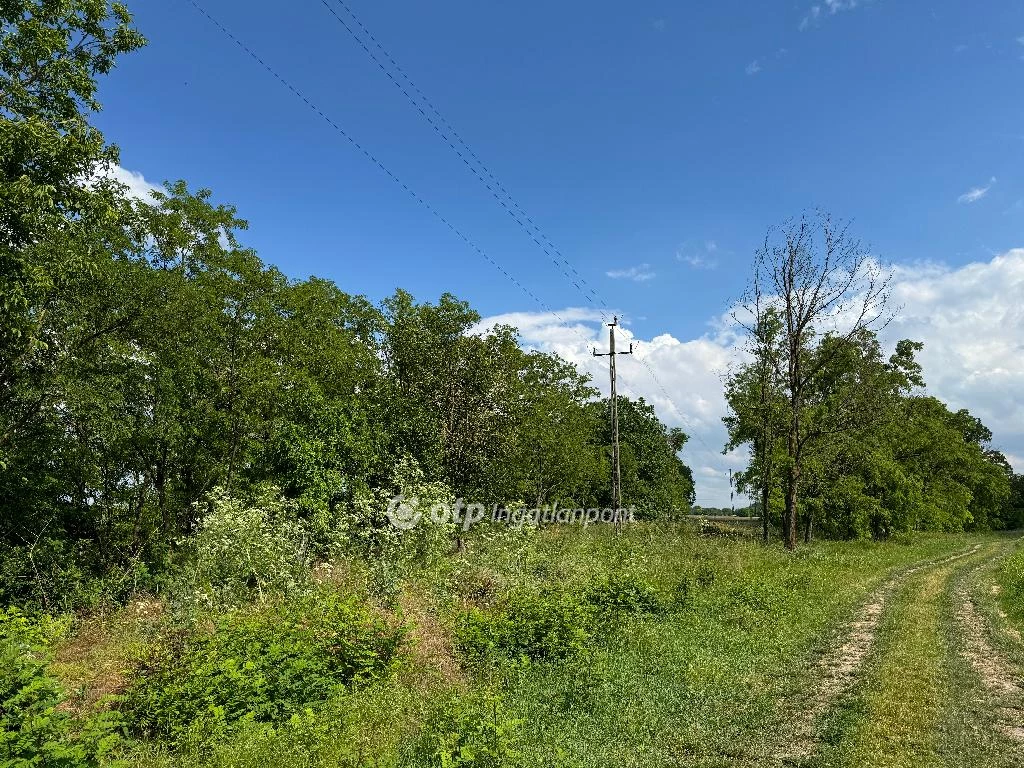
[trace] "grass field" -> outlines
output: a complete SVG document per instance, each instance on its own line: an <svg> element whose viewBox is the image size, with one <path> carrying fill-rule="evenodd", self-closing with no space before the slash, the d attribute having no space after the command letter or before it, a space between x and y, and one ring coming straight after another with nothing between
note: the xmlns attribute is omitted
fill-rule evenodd
<svg viewBox="0 0 1024 768"><path fill-rule="evenodd" d="M327 700L272 723L250 720L199 727L173 740L133 735L118 753L131 766L645 766L1013 766L1023 764L1021 679L1024 666L1024 552L1012 536L923 536L892 543L820 542L790 553L736 535L698 536L691 529L637 524L618 536L606 529L551 529L526 535L499 530L470 540L465 550L423 568L386 577L351 562L334 568L321 588L355 598L386 626L405 629L404 642L388 669L338 689ZM75 696L68 705L83 708L130 688L153 649L180 649L183 634L230 630L235 617L182 628L158 600L138 600L122 611L82 621L57 650L54 670ZM275 616L285 608L271 601L250 611Z"/></svg>

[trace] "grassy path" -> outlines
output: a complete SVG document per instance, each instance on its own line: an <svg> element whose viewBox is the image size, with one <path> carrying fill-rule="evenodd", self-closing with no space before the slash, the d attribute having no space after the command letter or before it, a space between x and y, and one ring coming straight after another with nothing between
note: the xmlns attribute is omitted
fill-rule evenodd
<svg viewBox="0 0 1024 768"><path fill-rule="evenodd" d="M840 652L846 683L837 689L829 675L823 676L821 690L834 694L826 712L815 713L811 749L799 749L806 736L796 733L797 748L787 762L809 766L915 768L930 766L1007 768L1024 764L1021 673L987 640L988 628L974 601L984 599L988 587L980 577L987 565L1007 552L1008 543L988 542L956 556L907 570L870 599Z"/></svg>

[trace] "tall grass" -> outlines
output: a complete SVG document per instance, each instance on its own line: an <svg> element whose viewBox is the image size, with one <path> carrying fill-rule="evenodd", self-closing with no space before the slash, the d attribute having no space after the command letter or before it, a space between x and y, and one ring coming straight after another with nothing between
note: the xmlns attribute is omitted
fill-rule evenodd
<svg viewBox="0 0 1024 768"><path fill-rule="evenodd" d="M408 625L408 640L396 671L358 688L341 688L333 698L276 723L243 722L202 743L173 748L159 741L136 740L123 751L128 766L457 766L605 766L720 765L759 760L773 753L790 717L813 692L812 662L858 605L892 570L966 546L965 536L926 536L899 543L820 542L791 553L739 536L700 536L688 527L636 523L619 534L601 526L518 532L501 529L477 531L462 551L403 577L396 598L372 609ZM350 581L334 588L351 592Z"/></svg>

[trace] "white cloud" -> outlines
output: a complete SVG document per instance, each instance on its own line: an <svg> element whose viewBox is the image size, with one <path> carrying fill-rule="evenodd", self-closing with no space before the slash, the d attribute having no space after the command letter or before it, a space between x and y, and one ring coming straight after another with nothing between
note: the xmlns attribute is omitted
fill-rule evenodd
<svg viewBox="0 0 1024 768"><path fill-rule="evenodd" d="M711 335L683 342L668 334L661 334L649 339L638 339L625 320L616 337L622 345L634 344L634 356L622 358L617 365L619 392L634 398L643 397L654 406L663 420L671 426L681 426L692 437L684 450L684 458L693 468L704 467L713 469L718 475L705 475L697 479L699 503L710 504L714 500L728 499L727 471L731 467L737 470L746 463L740 456L727 457L720 454L725 435L720 423L724 412L721 375L734 355L728 338ZM558 312L561 322L548 313L510 313L484 319L476 329L481 330L496 324L509 324L518 327L524 346L556 353L592 377L594 385L607 395L609 388L607 360L592 356L592 348L608 343L600 314L592 310L570 308Z"/></svg>
<svg viewBox="0 0 1024 768"><path fill-rule="evenodd" d="M123 184L128 188L129 195L145 201L151 201L153 191L164 191L162 187L147 181L141 173L128 170L118 165L112 165L106 175Z"/></svg>
<svg viewBox="0 0 1024 768"><path fill-rule="evenodd" d="M754 75L762 71L762 67L759 60L755 59L746 66L745 71L747 75Z"/></svg>
<svg viewBox="0 0 1024 768"><path fill-rule="evenodd" d="M819 22L823 16L833 16L839 13L853 10L872 1L870 0L824 0L824 2L810 7L800 22L799 28L801 31L805 30Z"/></svg>
<svg viewBox="0 0 1024 768"><path fill-rule="evenodd" d="M631 267L625 269L611 270L605 273L609 278L618 279L627 279L639 282L650 280L656 276L651 269L649 264L644 263L640 265Z"/></svg>
<svg viewBox="0 0 1024 768"><path fill-rule="evenodd" d="M813 24L817 22L821 12L820 6L816 5L811 7L800 23L799 28L802 31L806 29Z"/></svg>
<svg viewBox="0 0 1024 768"><path fill-rule="evenodd" d="M997 181L995 177L992 177L987 185L983 187L974 187L958 197L958 202L962 204L972 204L984 198L992 187Z"/></svg>
<svg viewBox="0 0 1024 768"><path fill-rule="evenodd" d="M995 434L995 443L1014 456L1024 456L1024 307L1019 300L1024 294L1024 249L1014 249L985 262L974 263L955 269L933 265L897 268L894 272L893 303L904 307L886 332L887 339L911 338L923 341L926 345L920 356L929 391L957 408L966 408L984 421ZM1024 465L1015 463L1016 471L1024 471Z"/></svg>
<svg viewBox="0 0 1024 768"><path fill-rule="evenodd" d="M882 332L883 341L890 350L901 337L925 342L920 357L929 391L955 409L967 408L994 431L994 445L1005 452L1018 473L1024 470L1024 332L1024 251L1021 247L985 261L954 268L932 263L893 268L892 306L900 308L898 317ZM669 426L681 426L691 437L682 455L695 472L698 504L721 505L728 503L728 469L746 466L744 452L721 453L727 435L720 420L726 413L722 382L730 364L739 361L740 353L726 313L711 322L707 334L685 341L665 332L645 340L636 336L626 322L620 329L620 341L635 344L633 358L623 358L618 366L620 391L632 397L644 396ZM608 363L591 355L591 347L607 343L599 312L571 307L558 313L560 320L547 313L511 313L485 319L478 328L506 322L519 328L524 345L558 354L590 374L603 393L608 391Z"/></svg>
<svg viewBox="0 0 1024 768"><path fill-rule="evenodd" d="M690 254L681 257L681 260L696 269L701 269L712 270L717 268L717 260L709 258L705 256L697 254Z"/></svg>
<svg viewBox="0 0 1024 768"><path fill-rule="evenodd" d="M695 269L713 270L717 268L719 247L716 241L708 240L699 245L683 245L676 255L677 260L686 264Z"/></svg>

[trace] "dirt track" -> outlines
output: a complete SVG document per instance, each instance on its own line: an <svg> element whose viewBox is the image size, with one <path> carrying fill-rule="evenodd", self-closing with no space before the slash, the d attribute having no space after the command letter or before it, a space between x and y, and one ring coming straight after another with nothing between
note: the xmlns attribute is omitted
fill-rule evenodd
<svg viewBox="0 0 1024 768"><path fill-rule="evenodd" d="M925 765L1024 765L1024 676L990 641L990 629L975 602L978 589L994 594L993 586L976 583L983 566L1006 551L1005 545L975 545L942 559L919 563L893 574L866 599L830 649L815 663L814 688L790 720L791 728L780 737L779 763L785 765ZM913 753L925 742L941 745L943 737L939 706L927 713L908 713L905 739L892 737L895 750L906 749L906 755L891 754L883 758L856 757L860 741L870 741L872 731L882 731L883 716L872 713L872 706L899 710L913 705L913 695L900 702L898 692L886 694L878 680L887 664L902 663L900 644L921 627L905 626L908 606L915 607L928 601L936 622L933 680L938 680L957 659L966 659L974 675L969 687L947 691L949 697L975 702L985 700L980 718L970 718L970 728L997 743L997 748L985 747L990 753L1008 756L1008 762L992 756L993 762L958 762L955 756L931 755ZM822 755L834 747L823 746L823 723L858 696L865 711L860 725L846 734L843 749ZM896 602L903 611L900 617L890 617ZM887 632L884 643L879 639L883 626ZM947 603L953 606L951 611L938 610ZM840 750L846 757L836 762Z"/></svg>

